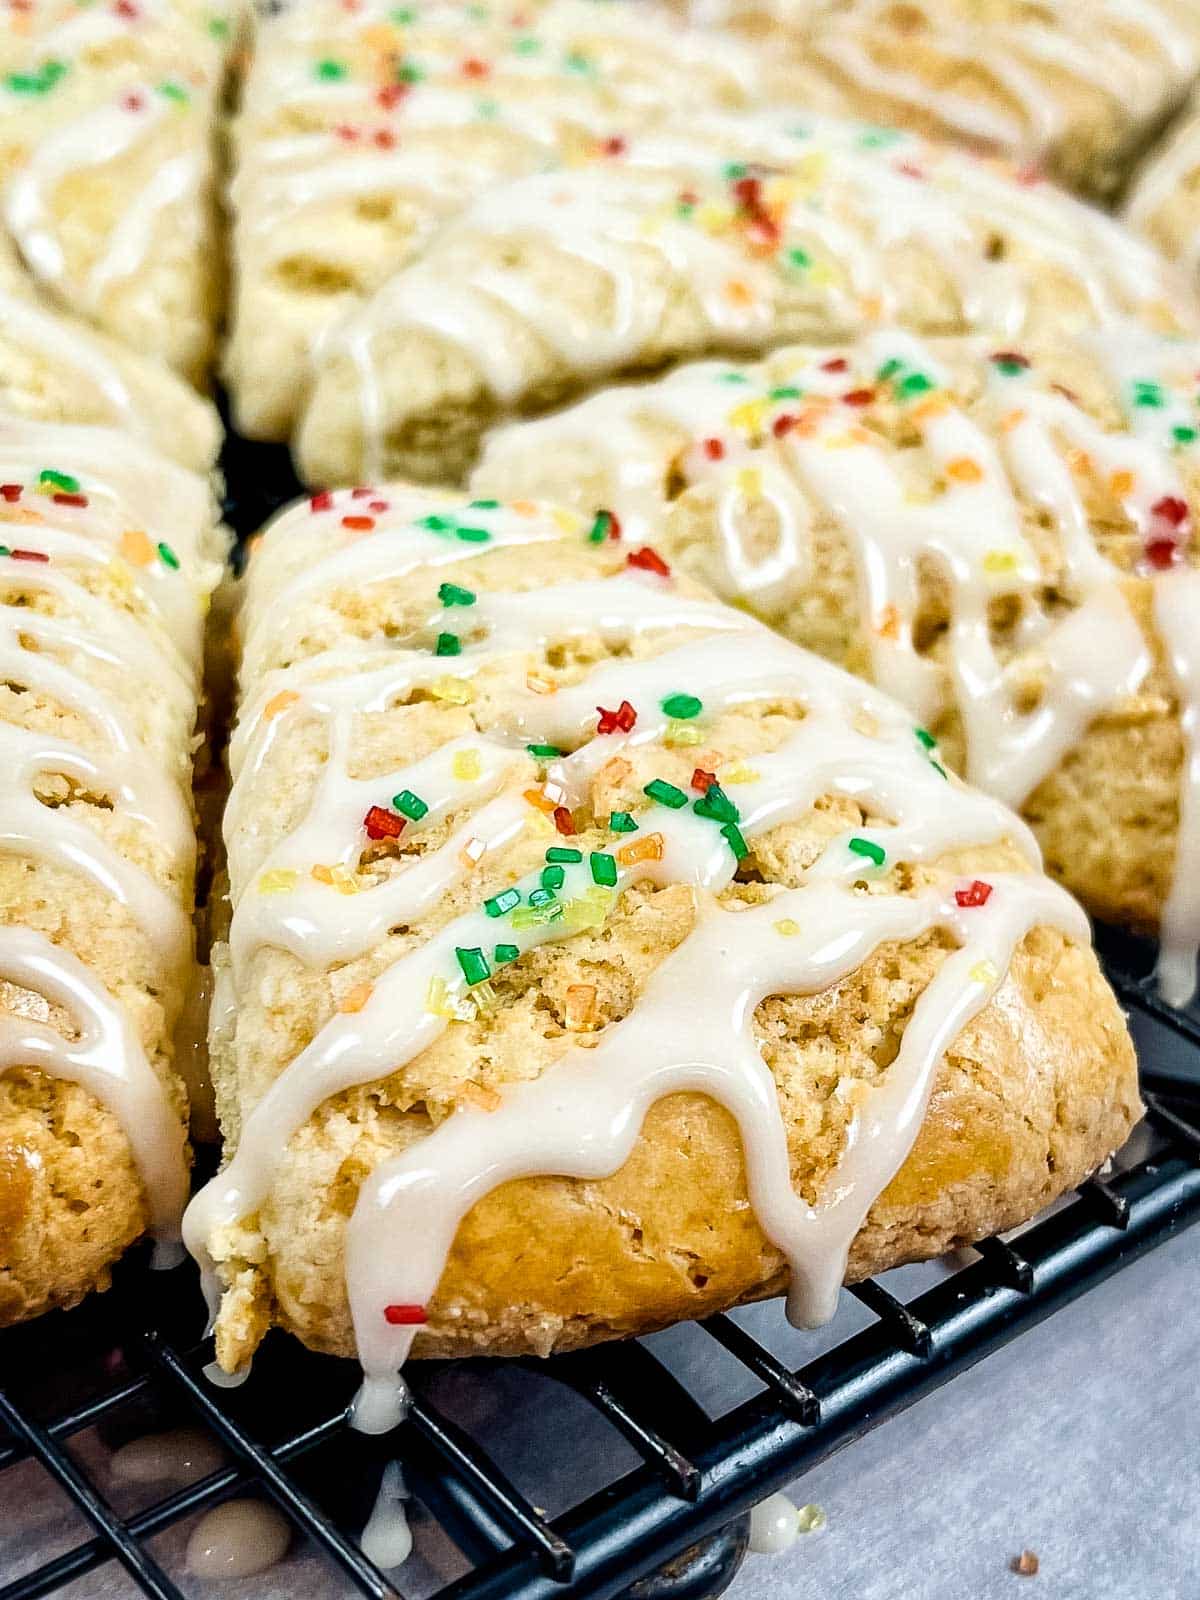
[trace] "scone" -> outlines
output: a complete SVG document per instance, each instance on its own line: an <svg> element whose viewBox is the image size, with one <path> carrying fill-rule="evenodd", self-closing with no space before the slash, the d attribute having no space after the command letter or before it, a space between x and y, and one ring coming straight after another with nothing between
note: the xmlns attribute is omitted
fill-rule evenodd
<svg viewBox="0 0 1200 1600"><path fill-rule="evenodd" d="M325 339L298 438L298 459L305 479L319 486L396 475L456 481L472 463L484 428L505 415L536 412L630 372L648 372L705 353L759 353L797 338L838 339L891 319L939 334L987 328L1006 340L1030 329L1104 324L1135 314L1161 326L1196 325L1192 297L1151 250L1107 218L1045 185L1022 181L993 164L913 138L848 124L766 113L755 117L695 118L685 131L646 135L591 166L536 175L493 190L435 236L417 263L394 277Z"/></svg>
<svg viewBox="0 0 1200 1600"><path fill-rule="evenodd" d="M1123 205L1123 215L1127 224L1145 233L1168 258L1178 263L1193 283L1200 279L1200 104L1195 99L1163 144L1154 150L1138 172Z"/></svg>
<svg viewBox="0 0 1200 1600"><path fill-rule="evenodd" d="M113 429L28 422L0 415L0 749L5 775L0 811L0 1326L73 1302L107 1283L110 1265L133 1240L150 1230L161 1247L177 1245L187 1179L184 1090L172 1069L172 1033L193 974L192 903L195 854L191 784L204 611L222 565L208 483Z"/></svg>
<svg viewBox="0 0 1200 1600"><path fill-rule="evenodd" d="M605 392L560 415L495 433L472 480L475 493L559 495L590 515L600 513L792 638L893 691L940 742L949 763L1023 813L1039 838L1049 870L1103 918L1162 930L1165 989L1180 1002L1193 992L1200 927L1200 793L1193 742L1200 712L1200 581L1193 523L1200 505L1200 344L1111 331L1071 340L998 346L975 339L924 342L901 332L879 332L850 347L783 350L756 367L707 364L679 370L660 383Z"/></svg>
<svg viewBox="0 0 1200 1600"><path fill-rule="evenodd" d="M1133 1056L1119 1011L1098 970L1080 908L1038 871L1036 845L1013 813L949 776L930 737L892 700L713 599L648 548L612 537L614 525L517 499L510 506L393 486L322 493L272 522L253 552L241 614L242 707L231 748L233 787L225 823L233 913L210 1039L228 1162L186 1212L185 1240L216 1275L218 1359L241 1369L271 1323L289 1328L315 1349L360 1357L367 1375L358 1423L382 1431L403 1410L398 1371L415 1333L418 1354L546 1352L647 1330L789 1288L795 1320L823 1320L841 1283L1015 1224L1073 1185L1122 1143L1139 1112Z"/></svg>
<svg viewBox="0 0 1200 1600"><path fill-rule="evenodd" d="M215 408L160 362L125 347L75 319L58 314L36 290L10 250L0 240L0 413L14 413L42 422L72 422L113 426L197 472L207 472L215 461L220 442L220 426Z"/></svg>
<svg viewBox="0 0 1200 1600"><path fill-rule="evenodd" d="M1200 67L1200 16L1189 0L1041 0L1034 6L1022 0L693 0L684 8L699 21L716 21L758 40L789 40L800 47L811 65L813 83L808 105L864 117L1045 166L1060 182L1099 198L1111 198L1141 151L1186 94Z"/></svg>
<svg viewBox="0 0 1200 1600"><path fill-rule="evenodd" d="M287 439L303 396L310 356L325 331L412 259L438 225L498 183L556 164L612 158L633 132L701 110L746 108L808 84L779 53L687 29L648 0L633 6L602 0L549 0L505 9L444 2L397 6L375 0L348 9L337 0L303 0L261 19L235 131L233 325L224 363L239 429L254 438Z"/></svg>
<svg viewBox="0 0 1200 1600"><path fill-rule="evenodd" d="M159 0L91 6L71 0L26 0L8 10L0 43L0 219L31 272L62 306L139 350L160 357L195 383L204 379L211 361L220 296L212 143L225 66L239 6L232 0Z"/></svg>

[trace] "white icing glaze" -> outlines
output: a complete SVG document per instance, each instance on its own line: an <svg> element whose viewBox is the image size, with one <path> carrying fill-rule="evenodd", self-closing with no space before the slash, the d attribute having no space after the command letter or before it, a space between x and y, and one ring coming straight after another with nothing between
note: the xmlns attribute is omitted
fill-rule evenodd
<svg viewBox="0 0 1200 1600"><path fill-rule="evenodd" d="M752 910L725 909L716 897L732 882L736 857L708 817L656 803L639 827L662 836L661 855L620 866L615 890L640 880L691 885L697 910L696 929L654 974L631 1014L586 1051L570 1051L538 1081L508 1088L496 1113L457 1112L405 1155L385 1163L364 1183L347 1235L347 1284L366 1381L356 1419L369 1432L392 1426L404 1406L398 1371L414 1331L385 1322L384 1305L428 1302L463 1213L500 1181L531 1173L602 1177L624 1162L652 1100L689 1089L713 1095L739 1120L758 1220L792 1266L791 1314L806 1322L829 1315L854 1232L909 1151L941 1053L1002 982L1013 950L1030 928L1045 923L1085 939L1087 922L1068 897L1036 875L991 874L986 904L959 906L952 884L911 895L865 894L852 886L871 872L847 835L831 841L797 887ZM488 849L533 815L522 794L534 779L520 748L527 740L572 752L548 763L546 780L568 805L615 753L662 739L672 719L662 703L685 684L711 715L759 699L799 700L806 713L782 747L757 757L737 792L740 831L750 840L805 812L825 793L850 796L881 821L859 832L895 860L932 861L954 848L1009 838L1037 862L1032 836L1003 805L946 781L894 703L738 614L680 596L655 576L629 574L516 594L486 592L461 613L462 653L446 660L416 646L449 620L444 612L414 623L414 643L336 649L257 682L230 752L235 783L226 822L233 882L232 977L235 997L259 945L276 944L321 967L374 946L392 916L415 916L470 869L460 854L462 832L391 879L349 895L303 871L315 855L350 872L365 844L364 808L408 787L429 803L416 828L481 803L467 827ZM356 1007L340 1010L243 1114L238 1146L224 1170L193 1199L183 1225L190 1250L209 1268L208 1241L263 1203L290 1139L323 1101L343 1090L401 1070L458 1018L475 1012L454 952L509 938L523 952L571 932L570 919L509 926L479 908L460 915L388 966ZM759 1001L770 994L815 992L854 968L884 941L915 938L939 927L958 945L920 1000L886 1081L859 1101L835 1181L815 1209L794 1195L774 1085L748 1026ZM660 653L608 660L555 693L515 692L497 726L369 782L347 775L353 717L449 670L466 681L491 663L579 635L599 634L612 646L659 637ZM272 574L247 601L260 664L272 659L294 623L282 599L303 581L310 604L296 621L310 641L316 596L346 587L359 596L418 567L479 554L481 546L413 525L372 532L317 584L296 576L354 500L343 492L318 511L292 510L267 535ZM306 815L272 850L244 832L243 796L257 780L277 730L302 717L324 722L327 757ZM476 501L468 515L501 546L517 537L522 519ZM632 732L595 736L596 705L635 705ZM564 865L563 904L595 891L587 862ZM470 745L478 755L473 777L454 778L454 757ZM548 537L544 513L525 537ZM851 725L857 714L871 718L871 733ZM453 523L446 500L426 500ZM429 1009L432 984L445 1002Z"/></svg>
<svg viewBox="0 0 1200 1600"><path fill-rule="evenodd" d="M1180 696L1180 718L1184 739L1184 769L1172 887L1162 915L1161 950L1157 975L1165 998L1174 1005L1186 1005L1195 994L1197 949L1200 944L1200 709L1200 573L1193 571L1159 580L1156 586L1154 616Z"/></svg>
<svg viewBox="0 0 1200 1600"><path fill-rule="evenodd" d="M1156 231L1157 214L1174 201L1192 181L1200 165L1200 118L1193 111L1155 151L1152 157L1140 171L1123 207L1123 217L1129 224L1153 235ZM1170 251L1193 279L1200 271L1200 219Z"/></svg>

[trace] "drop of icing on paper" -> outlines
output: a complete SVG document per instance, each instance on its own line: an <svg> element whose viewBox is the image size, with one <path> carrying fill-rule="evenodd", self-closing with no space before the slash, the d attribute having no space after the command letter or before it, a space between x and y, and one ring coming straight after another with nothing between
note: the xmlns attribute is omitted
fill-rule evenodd
<svg viewBox="0 0 1200 1600"><path fill-rule="evenodd" d="M113 1479L130 1484L190 1483L208 1475L223 1466L225 1456L218 1443L200 1430L183 1428L147 1435L131 1440L114 1452L108 1465Z"/></svg>
<svg viewBox="0 0 1200 1600"><path fill-rule="evenodd" d="M188 1570L196 1577L210 1579L233 1579L249 1577L265 1571L281 1560L287 1551L291 1538L291 1530L285 1518L273 1507L257 1500L243 1499L227 1501L205 1515L196 1525L189 1538L186 1559Z"/></svg>
<svg viewBox="0 0 1200 1600"><path fill-rule="evenodd" d="M795 1543L799 1533L797 1509L787 1497L777 1493L753 1508L751 1515L749 1549L756 1554L781 1554Z"/></svg>

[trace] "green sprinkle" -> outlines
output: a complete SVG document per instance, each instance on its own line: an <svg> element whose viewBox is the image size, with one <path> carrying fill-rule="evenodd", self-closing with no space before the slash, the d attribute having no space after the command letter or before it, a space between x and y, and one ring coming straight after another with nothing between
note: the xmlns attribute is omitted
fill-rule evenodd
<svg viewBox="0 0 1200 1600"><path fill-rule="evenodd" d="M730 370L719 375L718 381L726 384L737 385L743 385L748 384L749 380L745 373L734 370Z"/></svg>
<svg viewBox="0 0 1200 1600"><path fill-rule="evenodd" d="M860 148L869 149L879 149L888 147L898 141L902 135L898 130L882 128L866 129L860 136L859 143Z"/></svg>
<svg viewBox="0 0 1200 1600"><path fill-rule="evenodd" d="M615 811L610 814L609 823L610 830L619 833L630 833L638 830L638 825L628 811Z"/></svg>
<svg viewBox="0 0 1200 1600"><path fill-rule="evenodd" d="M410 790L404 789L392 798L392 807L412 821L419 821L427 814L429 809L428 804Z"/></svg>
<svg viewBox="0 0 1200 1600"><path fill-rule="evenodd" d="M1161 408L1166 401L1161 387L1157 382L1139 380L1133 384L1133 397L1134 405L1138 407L1155 408Z"/></svg>
<svg viewBox="0 0 1200 1600"><path fill-rule="evenodd" d="M528 903L531 908L538 909L547 906L556 899L554 891L551 887L543 886L531 892L528 897ZM544 871L552 871L553 869L548 868Z"/></svg>
<svg viewBox="0 0 1200 1600"><path fill-rule="evenodd" d="M0 556L7 557L11 556L11 550L8 546L0 544Z"/></svg>
<svg viewBox="0 0 1200 1600"><path fill-rule="evenodd" d="M569 71L589 75L594 75L596 70L591 60L583 53L579 51L570 51L565 56L564 63Z"/></svg>
<svg viewBox="0 0 1200 1600"><path fill-rule="evenodd" d="M438 597L444 607L463 606L470 606L476 603L476 596L474 592L449 582L444 582L439 586Z"/></svg>
<svg viewBox="0 0 1200 1600"><path fill-rule="evenodd" d="M541 51L541 41L532 36L524 36L514 41L513 47L514 52L520 55L531 55Z"/></svg>
<svg viewBox="0 0 1200 1600"><path fill-rule="evenodd" d="M661 710L671 718L688 720L698 716L702 709L702 701L695 696L685 693L676 693L664 699L661 703Z"/></svg>
<svg viewBox="0 0 1200 1600"><path fill-rule="evenodd" d="M727 180L732 181L746 177L747 169L745 163L732 162L725 164L722 168L722 176Z"/></svg>
<svg viewBox="0 0 1200 1600"><path fill-rule="evenodd" d="M479 543L490 542L492 535L488 530L479 527L459 525L455 530L458 538L464 542Z"/></svg>
<svg viewBox="0 0 1200 1600"><path fill-rule="evenodd" d="M348 77L348 69L344 63L335 59L327 58L316 63L315 74L319 80L330 81L338 81Z"/></svg>
<svg viewBox="0 0 1200 1600"><path fill-rule="evenodd" d="M207 24L209 34L216 38L228 38L229 30L228 24L222 17L212 17Z"/></svg>
<svg viewBox="0 0 1200 1600"><path fill-rule="evenodd" d="M732 852L737 860L742 860L749 852L749 846L735 822L728 822L721 829L721 833L729 844Z"/></svg>
<svg viewBox="0 0 1200 1600"><path fill-rule="evenodd" d="M461 652L461 639L456 635L449 632L442 632L438 635L434 653L438 656L458 656Z"/></svg>
<svg viewBox="0 0 1200 1600"><path fill-rule="evenodd" d="M802 398L803 392L800 388L794 385L783 385L770 389L768 398L774 401L789 399L797 399Z"/></svg>
<svg viewBox="0 0 1200 1600"><path fill-rule="evenodd" d="M1182 444L1191 443L1197 439L1197 431L1192 425L1178 424L1172 428L1172 436L1175 442Z"/></svg>
<svg viewBox="0 0 1200 1600"><path fill-rule="evenodd" d="M158 92L164 97L180 104L187 104L191 100L187 90L180 85L169 80L160 83L157 87Z"/></svg>
<svg viewBox="0 0 1200 1600"><path fill-rule="evenodd" d="M734 823L740 820L740 811L718 784L712 783L704 794L694 802L693 809L697 814L722 823Z"/></svg>
<svg viewBox="0 0 1200 1600"><path fill-rule="evenodd" d="M519 957L520 951L518 945L505 943L507 944L497 944L494 948L493 958L496 965L501 965L510 963Z"/></svg>
<svg viewBox="0 0 1200 1600"><path fill-rule="evenodd" d="M931 750L935 747L937 742L933 735L922 727L915 727L914 732L915 736L920 744L927 750Z"/></svg>
<svg viewBox="0 0 1200 1600"><path fill-rule="evenodd" d="M612 855L606 852L592 852L589 857L592 879L595 884L611 887L616 885L618 877L616 860Z"/></svg>
<svg viewBox="0 0 1200 1600"><path fill-rule="evenodd" d="M45 61L37 73L10 73L4 80L8 89L15 93L40 95L49 92L67 71L66 65L58 60Z"/></svg>
<svg viewBox="0 0 1200 1600"><path fill-rule="evenodd" d="M449 532L455 530L455 523L453 519L436 514L429 514L417 520L416 526L438 533Z"/></svg>
<svg viewBox="0 0 1200 1600"><path fill-rule="evenodd" d="M936 761L929 762L933 768L945 781L949 781L948 773L942 765Z"/></svg>
<svg viewBox="0 0 1200 1600"><path fill-rule="evenodd" d="M165 542L159 542L156 548L159 557L163 564L172 570L179 570L180 564L179 559L169 544Z"/></svg>
<svg viewBox="0 0 1200 1600"><path fill-rule="evenodd" d="M498 102L489 98L476 101L476 113L483 120L494 120L499 116L500 108Z"/></svg>
<svg viewBox="0 0 1200 1600"><path fill-rule="evenodd" d="M882 867L886 858L886 851L875 842L860 836L856 836L849 839L848 846L851 852L868 859L877 867Z"/></svg>
<svg viewBox="0 0 1200 1600"><path fill-rule="evenodd" d="M597 512L587 537L590 543L603 543L608 537L613 524L612 512L603 509Z"/></svg>
<svg viewBox="0 0 1200 1600"><path fill-rule="evenodd" d="M43 469L39 474L39 483L49 484L66 493L78 493L80 489L79 480L68 474L51 469Z"/></svg>
<svg viewBox="0 0 1200 1600"><path fill-rule="evenodd" d="M484 909L487 916L491 918L497 918L516 908L520 904L521 896L518 890L511 887L484 901Z"/></svg>
<svg viewBox="0 0 1200 1600"><path fill-rule="evenodd" d="M890 358L879 367L876 372L876 381L887 381L902 370L904 363L900 358Z"/></svg>
<svg viewBox="0 0 1200 1600"><path fill-rule="evenodd" d="M496 499L485 498L471 501L468 505L468 509L478 509L492 510L500 508L500 501Z"/></svg>
<svg viewBox="0 0 1200 1600"><path fill-rule="evenodd" d="M556 746L549 744L531 744L526 747L529 754L540 760L549 760L561 757L564 752Z"/></svg>
<svg viewBox="0 0 1200 1600"><path fill-rule="evenodd" d="M672 809L680 809L687 805L687 796L682 790L663 780L656 779L644 786L643 792L650 798Z"/></svg>
<svg viewBox="0 0 1200 1600"><path fill-rule="evenodd" d="M546 852L546 861L553 863L560 863L577 864L582 862L583 856L580 850L567 847L550 847Z"/></svg>
<svg viewBox="0 0 1200 1600"><path fill-rule="evenodd" d="M785 253L786 264L801 270L806 270L812 266L812 256L801 247L792 246Z"/></svg>
<svg viewBox="0 0 1200 1600"><path fill-rule="evenodd" d="M543 889L552 890L557 890L563 887L565 876L565 870L563 866L558 864L552 864L544 867L541 872L541 884Z"/></svg>
<svg viewBox="0 0 1200 1600"><path fill-rule="evenodd" d="M1027 364L1019 361L1001 358L993 358L993 365L997 371L1003 375L1013 377L1018 376L1027 369Z"/></svg>
<svg viewBox="0 0 1200 1600"><path fill-rule="evenodd" d="M468 948L456 947L455 954L464 977L469 986L484 982L491 974L490 967L480 947Z"/></svg>
<svg viewBox="0 0 1200 1600"><path fill-rule="evenodd" d="M417 13L415 9L408 7L398 7L390 10L389 17L392 22L400 26L407 26L416 21Z"/></svg>
<svg viewBox="0 0 1200 1600"><path fill-rule="evenodd" d="M397 69L397 81L412 84L419 83L424 77L424 70L415 63L405 62Z"/></svg>
<svg viewBox="0 0 1200 1600"><path fill-rule="evenodd" d="M915 372L905 376L897 386L899 393L905 396L910 396L926 392L932 389L934 385L931 379L923 373Z"/></svg>

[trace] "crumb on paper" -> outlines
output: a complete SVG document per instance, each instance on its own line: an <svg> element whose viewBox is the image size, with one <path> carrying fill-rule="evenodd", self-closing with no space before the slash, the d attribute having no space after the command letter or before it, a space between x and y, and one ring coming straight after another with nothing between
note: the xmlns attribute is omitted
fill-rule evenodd
<svg viewBox="0 0 1200 1600"><path fill-rule="evenodd" d="M810 1503L800 1508L797 1513L797 1523L798 1531L802 1534L818 1532L827 1526L827 1516L824 1510L818 1505Z"/></svg>
<svg viewBox="0 0 1200 1600"><path fill-rule="evenodd" d="M1038 1574L1040 1564L1038 1556L1033 1551L1026 1549L1018 1556L1013 1558L1010 1563L1010 1568L1013 1573L1022 1576L1034 1576Z"/></svg>

